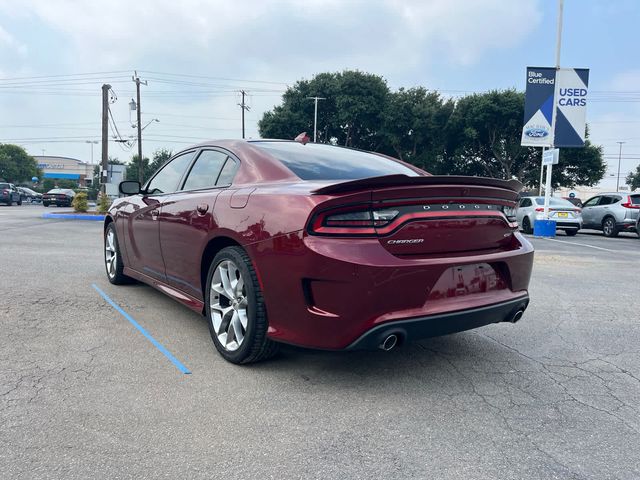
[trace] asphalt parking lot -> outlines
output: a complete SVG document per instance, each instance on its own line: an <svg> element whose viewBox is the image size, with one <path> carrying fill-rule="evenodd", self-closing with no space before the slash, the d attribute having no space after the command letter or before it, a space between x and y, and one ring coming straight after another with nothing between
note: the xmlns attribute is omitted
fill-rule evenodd
<svg viewBox="0 0 640 480"><path fill-rule="evenodd" d="M532 239L537 251L530 293L532 302L522 321L424 341L387 352L327 353L288 348L272 361L241 368L225 362L214 349L204 319L144 284L120 287L110 286L104 274L100 222L41 220L42 206L0 207L0 461L2 478L115 478L334 479L405 478L473 479L640 479L640 304L639 300L640 240L634 233L610 240L594 233L546 240ZM184 375L99 294L94 284L179 360L192 373Z"/></svg>

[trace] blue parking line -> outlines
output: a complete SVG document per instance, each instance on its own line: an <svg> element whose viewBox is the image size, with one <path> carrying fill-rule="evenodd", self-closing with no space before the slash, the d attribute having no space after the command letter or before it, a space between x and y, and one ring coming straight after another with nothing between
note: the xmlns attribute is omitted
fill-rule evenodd
<svg viewBox="0 0 640 480"><path fill-rule="evenodd" d="M122 308L109 298L107 294L100 289L96 284L92 284L92 286L103 298L106 301L125 318L145 337L162 353L184 374L191 374L191 371L186 367L177 359L161 344L156 340L139 324L126 312Z"/></svg>

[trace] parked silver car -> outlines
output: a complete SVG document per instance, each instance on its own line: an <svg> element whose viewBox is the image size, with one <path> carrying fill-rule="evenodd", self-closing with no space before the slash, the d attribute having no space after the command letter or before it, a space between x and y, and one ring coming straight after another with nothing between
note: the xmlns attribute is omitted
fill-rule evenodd
<svg viewBox="0 0 640 480"><path fill-rule="evenodd" d="M616 237L620 231L635 231L638 217L640 213L640 193L631 194L619 193L604 193L589 199L583 204L583 227L598 230L602 230L605 236L610 237Z"/></svg>
<svg viewBox="0 0 640 480"><path fill-rule="evenodd" d="M575 206L567 200L551 196L549 206L549 219L556 221L556 228L565 232L568 236L574 236L582 226L583 221L580 208ZM516 217L519 227L526 233L532 233L535 219L544 219L544 197L524 197L521 198L516 211Z"/></svg>

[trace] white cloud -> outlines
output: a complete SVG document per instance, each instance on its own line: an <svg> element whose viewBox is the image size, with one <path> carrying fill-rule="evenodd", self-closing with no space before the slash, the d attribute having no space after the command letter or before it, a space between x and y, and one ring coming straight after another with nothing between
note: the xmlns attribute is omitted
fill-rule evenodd
<svg viewBox="0 0 640 480"><path fill-rule="evenodd" d="M79 2L72 0L26 0L21 3L21 13L30 12L50 27L69 36L73 41L74 50L85 60L98 59L111 65L136 62L165 53L169 61L175 54L206 62L250 59L256 61L265 60L277 66L294 66L304 59L328 66L336 63L340 66L355 63L371 67L380 62L392 61L398 68L440 55L452 64L470 64L476 62L489 50L507 48L521 41L539 24L541 17L536 2L516 2L501 0L405 0L353 1L319 0L310 1L284 0L276 2L255 0L229 1L184 0L180 2L151 0L96 2Z"/></svg>
<svg viewBox="0 0 640 480"><path fill-rule="evenodd" d="M385 76L393 87L410 84L429 85L436 65L457 67L477 64L489 55L517 46L541 23L540 0L525 3L506 0L267 0L135 0L90 1L64 0L0 0L0 17L20 25L20 41L33 46L34 56L47 57L46 66L33 59L21 63L0 61L0 66L9 77L20 71L31 71L30 75L138 69L291 83L319 72L358 69ZM153 95L163 88L189 90L188 86L166 86L149 77L149 87L143 87L143 112L168 113L185 117L161 116L161 123L149 126L148 133L207 137L239 137L240 111L233 97L165 97ZM99 101L92 97L34 96L39 112L29 107L27 95L7 98L1 116L14 118L14 124L33 123L34 116L48 115L60 122L99 120ZM248 136L257 136L257 118L280 101L279 95L261 96L256 94L247 124ZM126 105L134 86L127 78L113 85L120 99L113 107L116 118L127 121ZM47 132L42 129L31 131L10 131L14 138L61 135L61 130ZM80 156L89 150L79 141L79 145L61 143L50 147ZM208 126L212 130L182 128L169 123ZM231 121L205 120L205 116L237 118ZM150 150L163 144L146 142ZM88 129L72 133L99 134ZM53 39L55 46L47 50L48 39Z"/></svg>
<svg viewBox="0 0 640 480"><path fill-rule="evenodd" d="M27 51L27 46L19 42L5 29L0 24L0 48L4 47L10 51L17 53L22 56L26 55Z"/></svg>

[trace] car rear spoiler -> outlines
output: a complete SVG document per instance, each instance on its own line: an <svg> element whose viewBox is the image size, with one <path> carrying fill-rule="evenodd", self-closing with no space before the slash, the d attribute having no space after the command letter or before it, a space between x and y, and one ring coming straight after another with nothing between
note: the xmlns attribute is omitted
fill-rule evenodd
<svg viewBox="0 0 640 480"><path fill-rule="evenodd" d="M517 180L504 180L484 177L439 175L421 176L409 176L398 174L361 179L338 183L325 186L312 191L313 194L328 194L341 193L356 190L403 186L410 187L416 186L443 185L449 185L456 186L465 185L497 187L518 193L522 190L523 184Z"/></svg>

